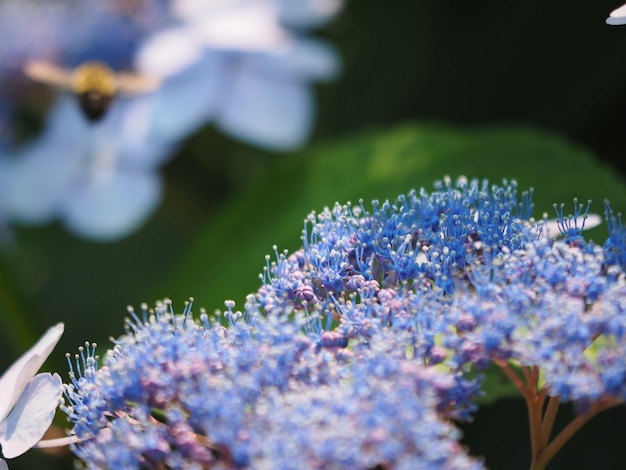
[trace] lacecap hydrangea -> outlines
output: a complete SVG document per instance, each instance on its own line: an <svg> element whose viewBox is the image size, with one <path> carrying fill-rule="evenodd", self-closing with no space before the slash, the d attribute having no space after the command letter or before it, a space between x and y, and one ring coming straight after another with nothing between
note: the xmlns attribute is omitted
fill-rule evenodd
<svg viewBox="0 0 626 470"><path fill-rule="evenodd" d="M135 315L131 308L126 334L117 340L100 365L90 344L80 353L67 388L65 411L73 425L72 433L83 440L73 448L86 467L145 467L161 461L171 468L213 467L230 468L482 468L481 462L468 456L450 419L470 419L481 390L482 371L492 363L502 367L533 406L549 397L572 402L583 418L621 402L626 398L625 282L623 273L624 239L620 221L606 205L610 236L604 248L582 238L588 208L577 204L572 218L557 210L560 237L550 238L549 221L532 219L532 191L518 193L515 180L492 186L486 181L444 178L432 191L413 191L393 201L338 205L306 217L302 249L290 255L275 248L275 259L268 255L259 291L247 297L243 311L236 311L231 300L225 312L193 318L190 303L182 314L175 315L169 301ZM551 457L559 447L545 444L533 449L533 462ZM521 369L527 385L513 372Z"/></svg>

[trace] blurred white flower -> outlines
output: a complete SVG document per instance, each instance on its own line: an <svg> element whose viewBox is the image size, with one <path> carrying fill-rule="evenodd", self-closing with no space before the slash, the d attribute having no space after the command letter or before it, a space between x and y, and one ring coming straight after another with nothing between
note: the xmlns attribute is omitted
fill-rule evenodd
<svg viewBox="0 0 626 470"><path fill-rule="evenodd" d="M8 459L20 456L39 442L50 425L62 394L62 382L59 374L42 373L36 374L58 342L64 330L64 325L60 323L51 328L0 377L0 442L3 457ZM0 458L0 469L8 468L6 462Z"/></svg>
<svg viewBox="0 0 626 470"><path fill-rule="evenodd" d="M616 9L611 12L609 17L606 19L606 23L610 25L621 25L626 24L626 4Z"/></svg>

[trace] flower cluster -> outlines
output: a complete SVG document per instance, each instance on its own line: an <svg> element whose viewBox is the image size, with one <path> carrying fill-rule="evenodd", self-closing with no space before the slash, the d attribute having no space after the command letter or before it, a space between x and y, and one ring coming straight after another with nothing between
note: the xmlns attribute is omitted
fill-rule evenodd
<svg viewBox="0 0 626 470"><path fill-rule="evenodd" d="M0 27L8 37L21 39L0 44L0 169L0 217L29 224L41 224L59 218L71 231L83 237L105 241L118 239L136 230L157 208L163 191L159 168L174 152L179 141L211 121L227 133L250 143L274 150L289 150L306 142L312 128L314 109L311 82L332 78L338 72L339 60L331 46L306 36L311 29L333 18L343 3L339 0L227 0L210 2L186 0L124 2L120 0L41 2L29 1L0 3ZM13 124L17 107L31 114L40 111L47 95L23 74L27 63L32 60L47 61L70 70L87 61L102 61L116 71L133 70L162 83L159 88L149 93L116 97L102 121L95 124L84 120L73 96L61 95L53 103L38 137L26 139ZM24 31L32 31L24 42Z"/></svg>
<svg viewBox="0 0 626 470"><path fill-rule="evenodd" d="M232 311L232 302L224 316L229 325L226 329L203 313L198 321L191 317L191 308L176 316L167 301L149 312L146 305L128 324L128 332L105 357L103 366L98 369L93 347L88 345L79 355L72 383L65 387L68 405L63 408L74 425L74 433L85 441L76 445L73 452L90 468L144 468L159 464L172 468L376 468L382 466L413 469L418 458L420 468L482 468L481 464L468 457L457 442L458 431L437 414L438 394L452 386L443 374L405 360L404 347L391 336L360 345L349 352L332 346L319 350L314 340L302 333L306 317L261 316L253 296L249 298L245 313Z"/></svg>
<svg viewBox="0 0 626 470"><path fill-rule="evenodd" d="M268 255L259 292L249 296L243 312L234 312L234 302L227 302L227 311L212 320L204 313L195 321L188 310L175 316L168 304L159 304L154 312L133 313L123 336L98 369L93 349L86 348L66 392L68 403L65 410L81 442L74 452L91 467L114 464L135 467L164 458L171 467L192 464L273 468L374 468L378 465L408 469L418 459L427 468L460 468L480 466L464 454L456 441L458 433L441 418L470 419L481 384L481 372L490 364L500 365L540 414L546 396L573 402L581 416L626 400L626 302L626 283L621 262L624 258L624 232L607 204L611 235L604 247L585 241L581 234L590 209L576 203L574 216L567 216L557 206L559 238L550 238L547 220L532 220L532 191L519 194L514 180L491 186L487 181L445 178L430 193L423 189L383 203L337 205L306 217L302 249L290 255L277 252L274 262ZM514 369L524 371L525 385Z"/></svg>

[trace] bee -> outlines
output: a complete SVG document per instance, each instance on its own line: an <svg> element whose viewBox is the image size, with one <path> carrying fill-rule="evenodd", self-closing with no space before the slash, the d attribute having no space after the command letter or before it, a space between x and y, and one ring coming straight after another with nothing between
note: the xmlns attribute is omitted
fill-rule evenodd
<svg viewBox="0 0 626 470"><path fill-rule="evenodd" d="M160 82L156 79L128 72L116 72L104 63L96 61L85 62L73 70L68 70L43 61L28 61L24 67L24 74L34 80L64 89L70 90L76 95L80 108L87 119L92 122L100 121L116 97L120 95L128 95L151 92L159 87Z"/></svg>

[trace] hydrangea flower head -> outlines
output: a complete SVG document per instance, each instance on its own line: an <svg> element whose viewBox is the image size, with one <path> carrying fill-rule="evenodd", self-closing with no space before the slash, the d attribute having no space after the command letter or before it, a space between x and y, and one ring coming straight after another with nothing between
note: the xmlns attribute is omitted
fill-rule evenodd
<svg viewBox="0 0 626 470"><path fill-rule="evenodd" d="M0 444L2 448L2 456L9 459L17 457L31 448L40 440L52 421L62 393L62 382L59 374L42 373L36 374L58 342L64 330L64 324L58 324L49 330L0 377ZM6 468L6 463L0 458L0 464Z"/></svg>
<svg viewBox="0 0 626 470"><path fill-rule="evenodd" d="M424 462L424 468L471 467L478 464L459 451L455 429L442 424L441 419L469 419L476 408L474 400L482 391L482 371L491 364L499 365L526 398L532 417L541 416L546 397L555 398L546 408L553 411L560 401L571 401L579 415L574 428L604 409L626 401L626 345L624 303L626 280L620 260L624 237L616 217L609 217L611 238L603 247L583 238L589 207L576 204L572 217L557 205L557 238L551 238L544 222L532 219L532 191L518 195L515 180L492 185L486 181L443 178L432 191L412 191L392 201L336 205L306 217L301 249L290 255L274 247L275 258L267 256L258 291L248 297L243 311L235 311L232 300L213 321L203 313L198 323L188 310L177 316L162 303L152 314L145 305L140 316L132 311L127 336L121 337L98 370L91 350L78 366L84 373L66 388L68 414L76 436L86 440L74 449L80 458L96 466L111 459L134 468L165 457L172 467L198 461L236 467L307 468L374 468L378 465L411 469L411 462ZM565 439L549 440L550 417L541 425L531 425L537 469L546 463ZM525 383L513 370L521 370Z"/></svg>
<svg viewBox="0 0 626 470"><path fill-rule="evenodd" d="M169 303L160 303L153 312L143 305L141 314L131 313L127 334L117 340L115 348L108 352L100 368L91 346L83 349L73 370L73 382L64 389L69 403L63 408L74 425L73 432L84 440L74 446L74 452L89 468L112 467L137 468L159 462L171 468L203 467L256 468L375 468L378 464L407 469L418 459L422 468L483 468L480 463L468 457L458 443L459 432L436 412L439 389L449 387L434 370L426 371L417 362L405 362L403 347L391 341L375 341L344 354L342 348L317 348L315 341L302 333L307 317L261 316L253 296L249 296L245 312L233 311L233 302L227 302L228 309L223 315L228 327L212 321L204 312L198 321L191 316L189 305L183 314L174 314Z"/></svg>

